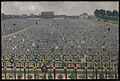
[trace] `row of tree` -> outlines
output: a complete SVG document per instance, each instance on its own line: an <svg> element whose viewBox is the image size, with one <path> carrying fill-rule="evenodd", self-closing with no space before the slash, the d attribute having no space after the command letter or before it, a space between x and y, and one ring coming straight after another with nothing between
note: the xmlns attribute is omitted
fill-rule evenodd
<svg viewBox="0 0 120 81"><path fill-rule="evenodd" d="M18 15L7 15L3 13L1 15L1 19L5 19L16 18L39 18L41 16L32 14L28 15L26 14Z"/></svg>
<svg viewBox="0 0 120 81"><path fill-rule="evenodd" d="M9 19L13 18L11 19L16 18L42 18L42 17L39 13L39 15L32 14L28 15L27 14L17 15L7 15L3 13L1 15L1 19ZM55 15L52 17L56 18L65 17L67 15Z"/></svg>
<svg viewBox="0 0 120 81"><path fill-rule="evenodd" d="M112 10L114 11L99 9L101 10L96 9L94 12L94 15L98 18L106 19L115 20L119 20L119 12L116 10Z"/></svg>

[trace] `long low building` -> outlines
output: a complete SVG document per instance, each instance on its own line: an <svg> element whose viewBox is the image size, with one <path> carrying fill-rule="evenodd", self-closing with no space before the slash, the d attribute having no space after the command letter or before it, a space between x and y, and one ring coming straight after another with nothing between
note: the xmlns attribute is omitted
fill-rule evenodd
<svg viewBox="0 0 120 81"><path fill-rule="evenodd" d="M54 12L50 11L52 12L41 12L41 18L47 18L45 19L52 18L52 20L54 16Z"/></svg>
<svg viewBox="0 0 120 81"><path fill-rule="evenodd" d="M68 19L79 19L79 16L66 16L63 18Z"/></svg>

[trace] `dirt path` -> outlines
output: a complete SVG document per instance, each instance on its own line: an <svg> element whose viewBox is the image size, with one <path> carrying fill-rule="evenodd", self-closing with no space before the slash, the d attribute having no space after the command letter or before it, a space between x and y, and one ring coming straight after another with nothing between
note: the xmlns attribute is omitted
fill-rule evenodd
<svg viewBox="0 0 120 81"><path fill-rule="evenodd" d="M2 35L2 39L8 37L19 33L25 31L30 28L31 28L37 24L35 24L33 25L28 27L22 30L15 32L14 33L3 36Z"/></svg>

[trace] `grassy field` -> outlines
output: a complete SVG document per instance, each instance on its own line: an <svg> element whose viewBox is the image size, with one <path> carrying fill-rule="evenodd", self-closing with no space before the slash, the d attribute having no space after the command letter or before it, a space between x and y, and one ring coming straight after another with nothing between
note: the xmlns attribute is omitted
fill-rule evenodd
<svg viewBox="0 0 120 81"><path fill-rule="evenodd" d="M107 22L105 22L107 24L111 26L118 26L119 24L119 20L107 20ZM104 22L104 20L104 19L97 18L94 20L99 20L103 22Z"/></svg>
<svg viewBox="0 0 120 81"><path fill-rule="evenodd" d="M107 24L114 26L118 26L119 25L119 21L112 20L108 20L108 23Z"/></svg>

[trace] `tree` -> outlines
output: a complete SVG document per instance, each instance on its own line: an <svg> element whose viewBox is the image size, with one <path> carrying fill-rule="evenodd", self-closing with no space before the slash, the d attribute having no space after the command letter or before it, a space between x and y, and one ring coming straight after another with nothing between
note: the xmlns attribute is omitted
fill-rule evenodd
<svg viewBox="0 0 120 81"><path fill-rule="evenodd" d="M110 19L112 15L112 12L109 10L107 10L106 13L108 19Z"/></svg>
<svg viewBox="0 0 120 81"><path fill-rule="evenodd" d="M109 10L105 11L107 10L99 9L101 10L96 9L94 12L94 15L98 18L105 19L118 20L119 20L119 12L116 10L111 11Z"/></svg>
<svg viewBox="0 0 120 81"><path fill-rule="evenodd" d="M4 16L6 14L2 13L1 16Z"/></svg>
<svg viewBox="0 0 120 81"><path fill-rule="evenodd" d="M7 19L7 17L3 12L1 15L1 19Z"/></svg>
<svg viewBox="0 0 120 81"><path fill-rule="evenodd" d="M119 15L119 14L117 10L113 10L112 15L113 16L114 16L118 17Z"/></svg>
<svg viewBox="0 0 120 81"><path fill-rule="evenodd" d="M101 9L99 10L100 18L105 18L105 14L106 16L105 10Z"/></svg>
<svg viewBox="0 0 120 81"><path fill-rule="evenodd" d="M99 18L100 16L99 10L97 8L94 12L95 16Z"/></svg>
<svg viewBox="0 0 120 81"><path fill-rule="evenodd" d="M119 20L119 12L117 10L113 10L112 14L113 18L112 16L113 20Z"/></svg>

